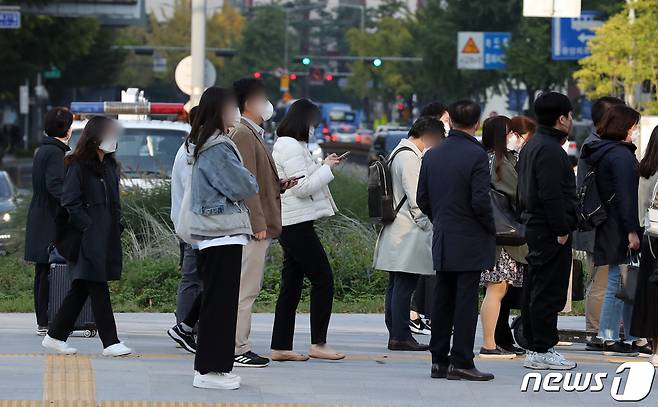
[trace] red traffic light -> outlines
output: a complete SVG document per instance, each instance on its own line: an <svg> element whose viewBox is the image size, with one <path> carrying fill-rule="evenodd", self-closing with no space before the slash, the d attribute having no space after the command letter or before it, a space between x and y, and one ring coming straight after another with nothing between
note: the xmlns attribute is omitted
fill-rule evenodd
<svg viewBox="0 0 658 407"><path fill-rule="evenodd" d="M293 73L289 75L289 79L292 80L297 80L297 74Z"/></svg>
<svg viewBox="0 0 658 407"><path fill-rule="evenodd" d="M325 78L327 81L331 81L335 78L334 77L333 75L329 73L330 74L326 74Z"/></svg>
<svg viewBox="0 0 658 407"><path fill-rule="evenodd" d="M254 72L253 77L257 79L260 79L262 77L262 73L258 71L256 72Z"/></svg>

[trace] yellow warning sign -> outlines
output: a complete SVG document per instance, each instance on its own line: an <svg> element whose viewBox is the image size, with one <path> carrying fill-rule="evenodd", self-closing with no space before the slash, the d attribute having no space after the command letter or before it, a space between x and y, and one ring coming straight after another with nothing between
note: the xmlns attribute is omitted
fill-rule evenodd
<svg viewBox="0 0 658 407"><path fill-rule="evenodd" d="M478 54L481 53L472 37L469 37L462 51L462 53L467 54Z"/></svg>

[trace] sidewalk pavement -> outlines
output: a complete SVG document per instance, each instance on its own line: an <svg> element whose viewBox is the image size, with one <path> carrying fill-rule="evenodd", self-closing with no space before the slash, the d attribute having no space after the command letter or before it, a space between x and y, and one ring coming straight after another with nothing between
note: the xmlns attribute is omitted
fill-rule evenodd
<svg viewBox="0 0 658 407"><path fill-rule="evenodd" d="M578 368L573 372L608 373L603 391L520 392L524 374L531 372L522 367L523 359L491 361L476 360L477 367L497 375L493 382L479 383L430 379L430 353L391 352L386 349L387 336L382 315L338 314L333 316L329 334L329 344L349 355L346 360L338 362L311 361L303 363L275 363L264 369L238 368L234 371L242 376L242 388L235 391L203 390L192 388L193 356L176 347L164 332L175 322L172 314L116 314L120 338L138 353L128 358L111 359L100 357L101 345L98 338L73 337L70 343L82 352L75 357L52 355L40 347L41 338L35 335L34 317L30 314L0 314L0 407L62 405L119 407L199 407L206 403L235 403L241 406L320 405L343 406L484 406L488 407L522 405L533 406L611 406L620 404L612 399L610 391L616 368L627 360L584 351L584 346L578 344L560 349L567 357L578 361ZM268 355L273 314L254 315L252 334L254 352ZM308 315L298 315L295 350L307 352L310 337ZM560 317L560 328L578 329L585 325L582 317ZM653 390L646 399L633 405L658 406L658 384L653 383ZM479 330L475 348L480 348L481 338ZM430 338L419 336L420 341L427 342Z"/></svg>

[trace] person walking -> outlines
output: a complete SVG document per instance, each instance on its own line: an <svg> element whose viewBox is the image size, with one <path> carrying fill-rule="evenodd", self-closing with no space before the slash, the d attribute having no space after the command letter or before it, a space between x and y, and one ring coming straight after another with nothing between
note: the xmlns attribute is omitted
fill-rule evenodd
<svg viewBox="0 0 658 407"><path fill-rule="evenodd" d="M389 161L393 193L394 208L403 202L393 222L384 226L379 235L374 254L374 268L389 272L389 282L385 299L385 321L389 334L388 349L403 351L426 351L430 347L418 343L412 335L409 322L410 305L412 293L416 288L419 277L434 275L431 248L432 224L426 215L421 212L416 201L416 195L423 153L439 143L445 136L445 131L441 122L433 117L421 117L411 127L408 138L402 139L391 153Z"/></svg>
<svg viewBox="0 0 658 407"><path fill-rule="evenodd" d="M431 377L460 380L487 381L494 378L493 374L480 372L473 363L473 349L477 322L478 300L478 287L482 270L493 268L495 257L495 228L492 208L489 196L490 179L487 155L482 146L473 135L480 126L481 109L476 102L461 100L450 105L449 110L451 129L449 135L438 147L430 149L423 157L416 199L420 209L433 223L432 257L437 276L434 308L432 314L432 335L430 345L432 356Z"/></svg>
<svg viewBox="0 0 658 407"><path fill-rule="evenodd" d="M273 116L273 107L267 98L264 84L259 79L245 78L234 82L233 87L242 119L229 134L243 158L245 167L255 176L259 186L259 193L246 200L254 236L245 247L243 252L238 321L235 342L235 366L263 368L269 365L269 360L252 351L249 341L253 305L262 287L267 252L273 239L278 238L281 232L281 193L295 184L291 182L280 180L271 154L264 141L264 130L261 126Z"/></svg>
<svg viewBox="0 0 658 407"><path fill-rule="evenodd" d="M532 369L545 369L566 370L576 368L576 363L568 360L553 348L559 340L557 326L558 314L566 305L572 259L570 235L577 225L575 177L572 166L566 153L562 147L572 129L573 123L571 102L566 96L555 92L548 92L539 96L535 102L534 108L539 127L534 137L529 140L521 151L517 165L518 177L518 199L523 221L526 225L526 236L529 252L527 257L528 269L523 279L524 291L522 314L523 329L528 343L528 352L523 366Z"/></svg>
<svg viewBox="0 0 658 407"><path fill-rule="evenodd" d="M633 346L634 337L630 334L632 310L633 305L623 301L615 296L620 280L620 265L626 263L630 252L640 248L640 241L638 235L641 231L638 216L638 186L637 161L635 157L636 148L633 142L639 134L639 126L640 114L632 108L622 105L609 107L597 128L597 134L602 138L584 146L581 157L596 173L596 183L601 201L605 207L607 217L596 229L593 259L595 266L608 265L607 285L600 315L598 337L603 343L603 350L606 355L638 355ZM621 323L624 328L624 343L620 339L619 332Z"/></svg>
<svg viewBox="0 0 658 407"><path fill-rule="evenodd" d="M653 130L644 155L639 165L639 188L638 193L640 226L645 228L646 232L642 244L641 263L631 321L630 334L636 337L647 338L651 340L651 363L658 368L658 274L656 270L656 253L658 253L658 239L647 213L657 202L654 193L658 180L658 125Z"/></svg>
<svg viewBox="0 0 658 407"><path fill-rule="evenodd" d="M119 341L111 303L108 281L119 280L122 272L121 211L119 188L119 166L114 157L117 147L120 128L117 122L104 116L96 116L89 119L77 143L74 153L66 158L67 170L61 194L61 206L68 212L69 224L81 235L77 258L67 259L72 283L70 290L64 299L42 343L44 347L65 354L73 354L78 351L68 345L67 340L88 297L89 298L100 338L104 347L103 356L122 356L133 352Z"/></svg>
<svg viewBox="0 0 658 407"><path fill-rule="evenodd" d="M337 209L328 186L334 177L331 171L341 162L335 153L327 156L322 164L315 163L309 151L307 144L321 118L320 109L307 99L301 99L293 103L277 129L278 138L274 145L273 154L279 176L285 179L298 179L299 183L282 195L282 231L279 241L283 249L283 263L280 290L276 306L271 344L272 359L276 361L305 361L309 357L330 360L344 359L345 354L336 351L327 344L327 333L332 311L334 288L333 272L325 251L314 227L315 220L334 215ZM304 277L311 281L310 301L311 345L308 356L293 352L293 342L296 310L300 300Z"/></svg>
<svg viewBox="0 0 658 407"><path fill-rule="evenodd" d="M499 325L500 311L502 302L507 293L509 287L521 287L523 280L523 268L526 263L525 258L528 252L527 245L517 247L507 246L496 246L496 264L492 269L486 270L481 274L480 285L486 287L486 292L480 312L483 330L483 345L480 350L480 358L505 358L510 359L526 353L521 348L517 348L512 344L509 350L496 343L495 338L495 332ZM504 116L495 116L485 120L483 124L482 143L488 153L492 188L504 194L512 204L517 201L517 174L515 168L517 160L517 151L521 150L524 141L511 128L511 120ZM506 318L510 318L508 312ZM506 330L510 330L508 324Z"/></svg>
<svg viewBox="0 0 658 407"><path fill-rule="evenodd" d="M65 107L56 107L48 112L44 119L44 130L45 136L40 146L36 151L33 159L32 174L32 188L33 192L27 216L24 260L35 263L35 273L33 290L34 298L34 306L37 322L37 334L43 336L48 332L49 272L49 248L55 237L55 220L62 193L62 188L66 170L64 160L65 154L70 150L68 144L72 131L73 114Z"/></svg>
<svg viewBox="0 0 658 407"><path fill-rule="evenodd" d="M585 327L588 332L594 332L598 333L601 308L605 294L608 276L608 265L594 265L594 253L595 231L577 231L573 236L573 249L586 252L586 264L588 271L585 300L585 309L586 323ZM624 101L615 97L601 97L593 103L591 113L594 129L583 142L577 166L577 188L581 187L586 176L592 168L582 157L582 151L585 146L601 139L596 130L606 112L612 107L625 105ZM594 351L603 351L603 345L594 334L594 339L587 342L585 350Z"/></svg>
<svg viewBox="0 0 658 407"><path fill-rule="evenodd" d="M187 143L188 161L192 163L192 172L184 183L185 190L181 204L176 231L180 238L196 248L198 270L202 280L203 290L198 302L198 332L196 344L194 387L213 389L236 389L240 387L241 378L233 373L235 336L237 320L242 256L242 249L248 242L252 232L248 211L244 201L258 192L258 186L254 177L242 163L242 158L236 146L227 135L229 125L234 121L236 103L231 91L212 86L203 93ZM195 323L187 319L182 322L190 329Z"/></svg>

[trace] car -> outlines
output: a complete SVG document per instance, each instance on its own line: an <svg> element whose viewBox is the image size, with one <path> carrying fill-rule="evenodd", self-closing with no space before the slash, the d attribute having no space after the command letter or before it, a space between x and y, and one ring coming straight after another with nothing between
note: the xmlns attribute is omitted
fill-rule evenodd
<svg viewBox="0 0 658 407"><path fill-rule="evenodd" d="M383 129L378 128L373 140L369 155L369 163L380 160L383 157L388 157L393 150L403 138L408 137L409 128L395 127Z"/></svg>
<svg viewBox="0 0 658 407"><path fill-rule="evenodd" d="M17 207L16 202L17 194L13 183L9 175L6 171L0 171L0 254L4 254L18 247L20 243L17 239L19 239L16 226L16 211Z"/></svg>

